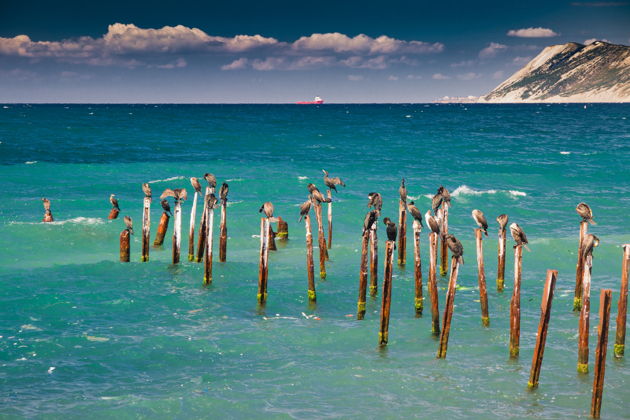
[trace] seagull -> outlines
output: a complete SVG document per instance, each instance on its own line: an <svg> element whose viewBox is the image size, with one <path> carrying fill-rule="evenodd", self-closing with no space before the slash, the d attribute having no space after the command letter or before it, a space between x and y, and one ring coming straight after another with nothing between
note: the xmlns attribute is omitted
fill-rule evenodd
<svg viewBox="0 0 630 420"><path fill-rule="evenodd" d="M307 187L311 195L311 198L315 200L319 203L326 202L330 202L331 200L325 198L315 185L311 183L310 182L307 186Z"/></svg>
<svg viewBox="0 0 630 420"><path fill-rule="evenodd" d="M147 183L143 183L142 186L143 193L145 194L145 197L150 198L152 197L152 191L150 185Z"/></svg>
<svg viewBox="0 0 630 420"><path fill-rule="evenodd" d="M266 202L260 207L259 212L260 213L264 212L267 218L271 218L273 217L274 207L272 203L270 202Z"/></svg>
<svg viewBox="0 0 630 420"><path fill-rule="evenodd" d="M500 214L496 219L496 220L498 223L501 231L504 231L509 219L507 214Z"/></svg>
<svg viewBox="0 0 630 420"><path fill-rule="evenodd" d="M405 184L405 180L406 179L402 178L400 187L399 188L400 199L404 202L406 203L407 199L407 190Z"/></svg>
<svg viewBox="0 0 630 420"><path fill-rule="evenodd" d="M125 215L123 219L126 226L126 230L128 230L133 236L133 230L132 221L131 217Z"/></svg>
<svg viewBox="0 0 630 420"><path fill-rule="evenodd" d="M311 206L312 202L310 196L309 197L305 202L300 205L300 217L298 221L300 222L303 218L305 216L309 213Z"/></svg>
<svg viewBox="0 0 630 420"><path fill-rule="evenodd" d="M378 193L374 192L370 192L368 195L368 207L372 207L380 213L380 212L382 208L382 196Z"/></svg>
<svg viewBox="0 0 630 420"><path fill-rule="evenodd" d="M431 210L427 210L425 214L425 219L427 224L433 233L440 235L440 225L436 218L431 214Z"/></svg>
<svg viewBox="0 0 630 420"><path fill-rule="evenodd" d="M585 203L581 202L576 206L576 210L578 214L582 217L583 221L587 222L593 225L597 224L594 222L593 218L592 211L590 207Z"/></svg>
<svg viewBox="0 0 630 420"><path fill-rule="evenodd" d="M216 177L212 174L210 173L206 173L205 175L204 173L204 178L208 183L210 188L215 188L217 183L216 181Z"/></svg>
<svg viewBox="0 0 630 420"><path fill-rule="evenodd" d="M172 215L169 203L166 199L161 199L161 205L163 209L167 214Z"/></svg>
<svg viewBox="0 0 630 420"><path fill-rule="evenodd" d="M449 234L445 236L445 237L448 248L450 249L454 257L456 258L457 262L463 265L464 263L463 255L464 251L461 242L453 235Z"/></svg>
<svg viewBox="0 0 630 420"><path fill-rule="evenodd" d="M514 223L513 222L510 226L510 228L511 234L516 243L516 245L514 245L514 249L515 248L520 245L523 245L529 252L530 250L528 246L527 247L528 241L528 240L524 232L518 224Z"/></svg>
<svg viewBox="0 0 630 420"><path fill-rule="evenodd" d="M483 229L484 232L487 237L488 235L487 231L488 227L488 223L485 216L482 211L475 209L472 212L472 216L479 228Z"/></svg>
<svg viewBox="0 0 630 420"><path fill-rule="evenodd" d="M344 182L338 177L329 177L328 175L328 171L322 169L322 170L324 174L324 182L325 184L328 188L337 192L336 185L340 185L344 187L346 186Z"/></svg>
<svg viewBox="0 0 630 420"><path fill-rule="evenodd" d="M389 241L396 241L397 234L397 230L396 225L395 223L391 221L391 219L387 217L383 219L384 224L387 226L386 230L387 236Z"/></svg>
<svg viewBox="0 0 630 420"><path fill-rule="evenodd" d="M219 195L222 203L227 203L227 196L229 191L229 187L227 183L225 182L223 182L221 187L219 191Z"/></svg>
<svg viewBox="0 0 630 420"><path fill-rule="evenodd" d="M588 234L584 239L582 252L583 258L585 258L590 255L592 255L593 249L593 248L598 246L600 241L598 237L592 234Z"/></svg>
<svg viewBox="0 0 630 420"><path fill-rule="evenodd" d="M202 189L201 185L198 178L194 177L191 177L190 180L192 186L196 192L201 193Z"/></svg>
<svg viewBox="0 0 630 420"><path fill-rule="evenodd" d="M421 227L423 227L422 216L421 212L419 210L415 205L414 201L411 201L407 207L408 212L411 213L411 214L414 219L414 220L418 221Z"/></svg>
<svg viewBox="0 0 630 420"><path fill-rule="evenodd" d="M363 235L364 235L369 231L376 220L378 215L376 210L370 210L366 215L364 221L363 231Z"/></svg>
<svg viewBox="0 0 630 420"><path fill-rule="evenodd" d="M115 197L115 194L111 194L109 200L113 207L114 208L118 210L120 210L119 206L118 201Z"/></svg>

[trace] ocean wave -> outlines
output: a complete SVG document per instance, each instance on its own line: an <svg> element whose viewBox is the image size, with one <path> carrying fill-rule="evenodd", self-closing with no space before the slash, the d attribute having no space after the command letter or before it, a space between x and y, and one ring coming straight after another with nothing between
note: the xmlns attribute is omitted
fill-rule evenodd
<svg viewBox="0 0 630 420"><path fill-rule="evenodd" d="M241 178L230 178L232 179L227 179L226 182L240 182L244 180Z"/></svg>
<svg viewBox="0 0 630 420"><path fill-rule="evenodd" d="M25 164L29 165L38 163L38 161L28 161L24 162Z"/></svg>
<svg viewBox="0 0 630 420"><path fill-rule="evenodd" d="M93 225L97 225L104 224L105 220L101 218L85 217L75 217L75 218L50 222L27 222L13 221L9 222L9 225L19 225L23 224L34 225L44 224L49 225L64 225L69 223L72 224Z"/></svg>
<svg viewBox="0 0 630 420"><path fill-rule="evenodd" d="M527 196L527 193L522 191L516 190L501 190L493 189L483 190L479 190L469 187L466 185L461 185L451 192L452 197L474 196L487 195L485 194L492 195L499 193L507 194L513 197L523 197ZM413 196L409 195L408 198L411 200L416 200L425 197L429 199L433 199L433 194L419 194L421 195Z"/></svg>
<svg viewBox="0 0 630 420"><path fill-rule="evenodd" d="M559 153L563 155L568 155L572 153L569 151L560 151Z"/></svg>
<svg viewBox="0 0 630 420"><path fill-rule="evenodd" d="M148 182L150 184L155 183L166 182L176 180L184 179L186 177L182 176L175 176L171 177L164 179L153 180Z"/></svg>
<svg viewBox="0 0 630 420"><path fill-rule="evenodd" d="M228 201L227 203L227 207L231 207L231 206L244 202L241 200L238 200L234 201Z"/></svg>
<svg viewBox="0 0 630 420"><path fill-rule="evenodd" d="M298 176L298 178L297 176L298 180L305 180L309 178L306 176Z"/></svg>

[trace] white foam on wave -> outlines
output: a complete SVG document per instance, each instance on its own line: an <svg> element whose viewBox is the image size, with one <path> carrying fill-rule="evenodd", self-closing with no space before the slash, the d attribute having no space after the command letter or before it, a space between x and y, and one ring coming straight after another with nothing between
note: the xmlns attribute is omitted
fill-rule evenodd
<svg viewBox="0 0 630 420"><path fill-rule="evenodd" d="M150 184L155 183L166 182L176 180L184 179L186 177L182 176L175 176L164 179L154 180L147 182Z"/></svg>
<svg viewBox="0 0 630 420"><path fill-rule="evenodd" d="M560 154L564 155L568 155L572 153L569 151L560 151Z"/></svg>
<svg viewBox="0 0 630 420"><path fill-rule="evenodd" d="M516 197L521 196L526 196L528 195L524 192L516 190L509 190L509 194Z"/></svg>
<svg viewBox="0 0 630 420"><path fill-rule="evenodd" d="M230 178L232 179L227 179L226 182L240 182L244 180L241 178Z"/></svg>
<svg viewBox="0 0 630 420"><path fill-rule="evenodd" d="M28 161L24 162L25 164L29 165L38 163L38 161Z"/></svg>
<svg viewBox="0 0 630 420"><path fill-rule="evenodd" d="M64 225L69 223L72 224L97 225L104 224L105 220L101 218L85 217L76 217L67 220L63 220L50 222L27 222L13 221L9 222L9 225L19 225L23 224L32 225L37 225L41 224L50 225Z"/></svg>
<svg viewBox="0 0 630 420"><path fill-rule="evenodd" d="M465 185L461 185L456 188L451 194L452 197L457 197L461 195L476 195L491 194L495 194L499 191L493 189L487 190L476 190Z"/></svg>
<svg viewBox="0 0 630 420"><path fill-rule="evenodd" d="M298 180L305 180L309 178L306 176L298 176Z"/></svg>
<svg viewBox="0 0 630 420"><path fill-rule="evenodd" d="M229 201L227 202L227 206L230 207L232 206L243 202L242 200L238 200L234 201Z"/></svg>

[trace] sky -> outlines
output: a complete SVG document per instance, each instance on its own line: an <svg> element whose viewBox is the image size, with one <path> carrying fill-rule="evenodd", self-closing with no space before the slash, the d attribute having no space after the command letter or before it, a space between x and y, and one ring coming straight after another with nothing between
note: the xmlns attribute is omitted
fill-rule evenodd
<svg viewBox="0 0 630 420"><path fill-rule="evenodd" d="M65 1L0 0L0 102L134 103L288 103L320 96L328 103L429 102L447 96L478 96L489 92L548 46L569 42L589 43L596 39L630 46L630 1L449 1L368 0L238 1L145 0Z"/></svg>

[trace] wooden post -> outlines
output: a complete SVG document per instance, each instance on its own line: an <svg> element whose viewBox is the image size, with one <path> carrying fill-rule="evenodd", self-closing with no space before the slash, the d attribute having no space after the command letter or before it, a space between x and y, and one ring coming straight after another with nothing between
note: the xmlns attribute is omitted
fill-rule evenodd
<svg viewBox="0 0 630 420"><path fill-rule="evenodd" d="M276 251L277 249L275 242L275 238L276 234L273 230L273 229L270 223L269 224L269 238L268 249L272 251Z"/></svg>
<svg viewBox="0 0 630 420"><path fill-rule="evenodd" d="M514 249L515 260L514 265L514 285L513 292L510 303L510 344L509 348L510 354L510 358L517 358L520 351L520 294L522 271L522 245L517 245Z"/></svg>
<svg viewBox="0 0 630 420"><path fill-rule="evenodd" d="M489 326L488 297L487 294L483 252L483 229L475 229L477 261L478 271L478 282L480 298L482 325L486 327Z"/></svg>
<svg viewBox="0 0 630 420"><path fill-rule="evenodd" d="M391 300L394 251L395 241L390 241L386 241L385 258L385 263L383 283L382 304L380 322L379 341L379 345L383 346L387 344L388 340L388 328L389 324Z"/></svg>
<svg viewBox="0 0 630 420"><path fill-rule="evenodd" d="M378 223L377 218L371 227L370 232L370 296L376 296L378 291L378 242L377 227Z"/></svg>
<svg viewBox="0 0 630 420"><path fill-rule="evenodd" d="M54 221L53 215L50 208L50 202L51 201L46 198L42 198L42 200L45 212L43 217L42 222L49 223Z"/></svg>
<svg viewBox="0 0 630 420"><path fill-rule="evenodd" d="M226 262L227 242L227 200L222 200L221 204L220 227L220 234L219 241L220 239L219 246L220 246L219 251L219 262Z"/></svg>
<svg viewBox="0 0 630 420"><path fill-rule="evenodd" d="M199 228L199 236L197 246L197 251L196 262L202 262L204 257L206 247L207 223L207 219L208 215L207 208L208 204L207 202L207 198L209 194L214 193L214 188L207 186L205 190L204 201L204 205Z"/></svg>
<svg viewBox="0 0 630 420"><path fill-rule="evenodd" d="M259 263L258 290L257 299L260 305L264 305L267 298L267 285L268 265L267 267L268 260L269 220L266 218L261 218L261 232L260 230L261 241Z"/></svg>
<svg viewBox="0 0 630 420"><path fill-rule="evenodd" d="M153 245L155 247L162 247L166 233L168 228L170 216L164 211L159 222L158 229L156 235Z"/></svg>
<svg viewBox="0 0 630 420"><path fill-rule="evenodd" d="M306 236L306 263L308 283L308 288L307 293L309 302L314 303L316 302L316 293L314 277L313 247L312 235L310 217L307 213L304 217Z"/></svg>
<svg viewBox="0 0 630 420"><path fill-rule="evenodd" d="M625 244L623 247L623 253L622 270L620 295L619 299L616 326L616 339L614 347L614 353L615 357L622 357L624 354L625 346L626 324L627 306L628 284L628 278L630 266L630 244Z"/></svg>
<svg viewBox="0 0 630 420"><path fill-rule="evenodd" d="M588 366L589 350L588 346L589 340L590 296L592 263L592 255L588 254L583 260L584 261L582 286L581 305L578 330L579 334L578 343L578 356L577 371L580 373L588 373Z"/></svg>
<svg viewBox="0 0 630 420"><path fill-rule="evenodd" d="M175 199L174 213L174 224L172 244L172 263L176 264L180 262L181 236L181 200Z"/></svg>
<svg viewBox="0 0 630 420"><path fill-rule="evenodd" d="M398 246L398 265L403 266L406 264L406 214L407 216L406 207L406 202L401 199L399 202L399 223Z"/></svg>
<svg viewBox="0 0 630 420"><path fill-rule="evenodd" d="M114 208L111 209L109 215L108 214L108 219L112 220L117 218L119 214L120 210L119 209L114 207Z"/></svg>
<svg viewBox="0 0 630 420"><path fill-rule="evenodd" d="M440 337L439 348L437 354L437 358L446 358L450 329L453 311L454 302L458 272L459 264L456 257L453 257L451 263L451 271L446 298L443 320L443 326Z"/></svg>
<svg viewBox="0 0 630 420"><path fill-rule="evenodd" d="M142 250L141 261L145 262L149 261L149 254L150 232L150 210L152 199L150 196L145 196L143 203L142 233Z"/></svg>
<svg viewBox="0 0 630 420"><path fill-rule="evenodd" d="M600 417L605 371L605 364L607 351L608 335L610 316L610 312L612 296L612 291L609 289L602 289L600 292L600 303L598 333L598 339L595 356L595 369L593 385L591 408L591 416L596 419Z"/></svg>
<svg viewBox="0 0 630 420"><path fill-rule="evenodd" d="M497 275L496 284L498 292L502 292L504 289L505 269L506 255L506 228L500 228L498 234L499 237L498 242L498 258Z"/></svg>
<svg viewBox="0 0 630 420"><path fill-rule="evenodd" d="M329 200L328 205L328 241L327 246L329 250L332 246L333 228L332 204L332 194L330 189L328 189L327 192L327 199Z"/></svg>
<svg viewBox="0 0 630 420"><path fill-rule="evenodd" d="M207 211L206 219L205 250L204 255L205 259L204 272L204 285L208 285L212 283L213 247L213 232L214 210L211 206L206 206L206 213Z"/></svg>
<svg viewBox="0 0 630 420"><path fill-rule="evenodd" d="M415 291L414 305L417 318L423 314L423 295L422 286L423 288L421 265L420 243L421 225L416 219L413 222L414 246L414 269Z"/></svg>
<svg viewBox="0 0 630 420"><path fill-rule="evenodd" d="M440 276L446 276L448 269L448 249L445 237L448 233L448 210L449 204L445 202L442 206L442 224L441 231L442 235L441 248L441 253Z"/></svg>
<svg viewBox="0 0 630 420"><path fill-rule="evenodd" d="M366 310L366 294L367 290L368 268L367 269L369 235L371 234L367 230L362 236L361 256L360 267L359 290L359 294L357 306L357 319L361 321L364 317Z"/></svg>
<svg viewBox="0 0 630 420"><path fill-rule="evenodd" d="M276 237L281 240L288 240L289 238L288 228L288 224L282 217L278 217L278 223L277 228Z"/></svg>
<svg viewBox="0 0 630 420"><path fill-rule="evenodd" d="M316 200L312 200L315 208L316 218L318 226L318 246L319 250L320 272L320 278L325 279L326 277L326 271L325 262L327 258L327 249L326 240L324 236L323 224L322 217L322 208L321 204Z"/></svg>
<svg viewBox="0 0 630 420"><path fill-rule="evenodd" d="M582 303L581 299L582 295L583 273L584 266L583 247L583 241L587 234L588 226L588 222L583 220L580 224L580 229L578 251L578 256L576 268L576 279L574 299L573 311L580 311L581 309Z"/></svg>
<svg viewBox="0 0 630 420"><path fill-rule="evenodd" d="M130 233L128 229L126 229L121 232L120 237L120 262L130 262Z"/></svg>
<svg viewBox="0 0 630 420"><path fill-rule="evenodd" d="M551 311L553 296L558 273L557 270L547 270L547 275L543 292L541 306L541 312L536 341L533 355L528 387L533 388L538 387L539 379L543 358Z"/></svg>
<svg viewBox="0 0 630 420"><path fill-rule="evenodd" d="M436 276L437 254L438 234L433 232L429 233L429 254L430 254L428 286L429 295L431 300L432 326L432 334L436 336L440 334L439 305L437 283Z"/></svg>
<svg viewBox="0 0 630 420"><path fill-rule="evenodd" d="M197 202L199 193L195 189L193 200L190 217L189 227L188 250L188 260L193 261L195 256L194 243L195 230L196 216Z"/></svg>

